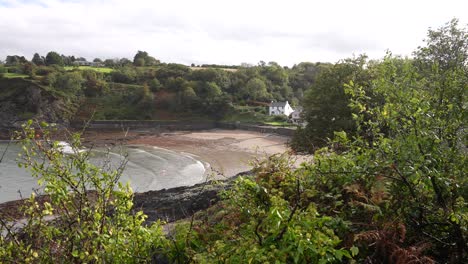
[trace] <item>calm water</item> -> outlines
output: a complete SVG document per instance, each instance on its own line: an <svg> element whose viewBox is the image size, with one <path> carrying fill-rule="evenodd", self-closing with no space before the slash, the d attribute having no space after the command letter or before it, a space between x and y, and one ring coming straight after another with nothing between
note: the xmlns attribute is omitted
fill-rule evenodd
<svg viewBox="0 0 468 264"><path fill-rule="evenodd" d="M120 182L129 182L135 192L141 192L166 188L191 185L202 182L204 178L205 169L202 163L188 155L150 146L124 146L126 147L112 149L110 154L112 167L117 167L124 158L120 153L128 153L128 162ZM33 189L38 188L36 179L32 178L27 170L18 168L16 160L20 147L15 144L10 144L3 160L0 164L0 203L6 201L15 200L20 198L18 191L26 198L31 194ZM102 165L106 157L106 149L97 149L92 152L91 162L97 165ZM0 143L0 158L7 146L7 143Z"/></svg>

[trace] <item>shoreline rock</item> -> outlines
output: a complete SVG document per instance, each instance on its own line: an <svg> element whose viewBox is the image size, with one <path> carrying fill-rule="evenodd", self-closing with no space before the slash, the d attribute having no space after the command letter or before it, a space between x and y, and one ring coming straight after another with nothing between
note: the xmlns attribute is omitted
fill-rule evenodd
<svg viewBox="0 0 468 264"><path fill-rule="evenodd" d="M143 211L148 217L146 222L151 223L160 220L167 222L172 222L192 216L196 212L209 208L220 200L218 193L231 187L236 179L241 176L249 176L253 174L249 171L238 174L225 180L213 181L209 181L191 186L185 186L139 193L135 193L133 201L134 202L133 211ZM14 219L20 219L24 217L21 213L19 209L28 199L22 199L0 203L0 217L10 217ZM40 204L50 199L45 195L35 197Z"/></svg>

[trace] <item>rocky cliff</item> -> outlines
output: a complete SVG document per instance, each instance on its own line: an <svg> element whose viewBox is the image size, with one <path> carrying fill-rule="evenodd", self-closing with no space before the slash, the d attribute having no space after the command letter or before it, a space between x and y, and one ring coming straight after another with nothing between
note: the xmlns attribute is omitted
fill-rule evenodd
<svg viewBox="0 0 468 264"><path fill-rule="evenodd" d="M53 123L68 124L69 120L73 115L76 110L76 104L72 100L61 93L40 85L36 82L27 79L17 78L10 79L4 78L0 78L0 129L5 130L18 128L24 121L32 118Z"/></svg>

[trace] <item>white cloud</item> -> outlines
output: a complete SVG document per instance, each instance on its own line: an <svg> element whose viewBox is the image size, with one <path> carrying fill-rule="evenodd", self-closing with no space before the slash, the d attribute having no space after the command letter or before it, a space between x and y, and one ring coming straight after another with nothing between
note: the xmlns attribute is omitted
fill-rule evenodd
<svg viewBox="0 0 468 264"><path fill-rule="evenodd" d="M30 58L35 51L43 55L51 50L66 54L94 58L131 57L139 50L144 50L163 61L185 63L215 63L238 64L242 62L274 61L288 65L304 61L333 61L364 52L373 57L382 57L387 48L396 54L408 55L421 43L429 27L439 27L454 17L460 18L462 25L468 22L468 5L465 0L427 1L363 1L264 1L260 0L216 1L169 1L77 0L67 1L50 0L22 1L0 0L0 58L13 54L23 55Z"/></svg>

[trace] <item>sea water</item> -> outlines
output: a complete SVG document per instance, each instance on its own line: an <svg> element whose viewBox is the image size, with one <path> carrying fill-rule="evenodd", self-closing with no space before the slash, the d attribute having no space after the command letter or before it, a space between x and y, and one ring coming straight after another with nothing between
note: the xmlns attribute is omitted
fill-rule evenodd
<svg viewBox="0 0 468 264"><path fill-rule="evenodd" d="M133 146L122 146L109 149L103 148L92 149L89 161L100 167L105 166L115 170L126 160L126 164L122 175L119 181L124 183L129 182L134 192L143 192L151 190L156 190L181 186L190 186L204 181L205 177L205 166L195 158L188 154L150 146L140 145ZM18 154L21 148L17 143L12 143L0 142L0 159L4 153L3 159L0 163L0 203L21 198L26 198L35 190L41 193L41 189L37 183L37 179L32 177L30 172L26 169L18 167ZM72 149L65 144L61 144L63 152L72 154Z"/></svg>

